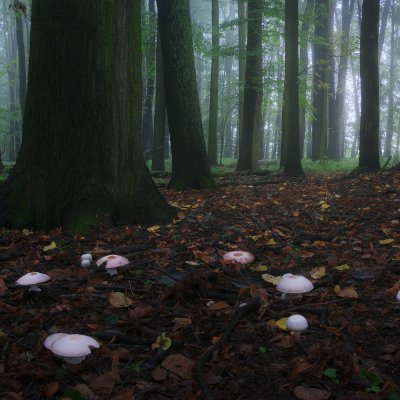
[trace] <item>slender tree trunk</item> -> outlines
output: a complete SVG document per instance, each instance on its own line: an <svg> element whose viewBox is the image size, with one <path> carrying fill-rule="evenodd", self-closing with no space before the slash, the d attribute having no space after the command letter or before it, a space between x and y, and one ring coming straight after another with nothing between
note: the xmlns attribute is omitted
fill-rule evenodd
<svg viewBox="0 0 400 400"><path fill-rule="evenodd" d="M354 130L354 136L351 149L351 158L355 158L357 154L358 145L359 139L360 115L359 94L358 96L359 90L359 86L357 80L356 73L352 57L350 57L350 61L352 74L352 78L354 95L354 104L355 116L354 127L353 132Z"/></svg>
<svg viewBox="0 0 400 400"><path fill-rule="evenodd" d="M335 137L336 132L333 129L336 112L335 89L335 82L336 60L334 56L333 35L333 29L335 12L336 2L335 0L329 0L328 30L327 35L327 50L328 68L327 72L328 92L328 132L327 155L328 159L338 159L338 150L334 147L333 143L337 143L340 139Z"/></svg>
<svg viewBox="0 0 400 400"><path fill-rule="evenodd" d="M284 90L283 113L283 130L282 135L285 139L284 143L285 147L284 151L285 155L284 162L284 173L289 174L304 174L301 164L300 149L299 112L299 95L298 72L298 1L285 0L285 75Z"/></svg>
<svg viewBox="0 0 400 400"><path fill-rule="evenodd" d="M22 119L24 115L25 104L26 98L26 68L25 51L24 38L22 17L23 15L21 7L23 7L19 0L13 0L13 7L15 15L16 27L16 34L18 53L19 91L19 99Z"/></svg>
<svg viewBox="0 0 400 400"><path fill-rule="evenodd" d="M396 48L395 39L395 13L394 0L392 0L391 10L392 8L391 17L391 36L390 59L389 76L388 99L388 109L387 126L385 140L384 152L384 156L387 157L391 156L393 134L394 128L394 101L395 75L395 46Z"/></svg>
<svg viewBox="0 0 400 400"><path fill-rule="evenodd" d="M147 38L148 40L145 47L146 53L145 59L146 61L146 74L147 80L146 95L144 105L142 128L142 141L143 149L145 153L154 151L153 144L153 137L154 133L153 124L153 109L155 74L155 59L156 47L157 25L157 18L155 8L155 0L149 0L148 25L149 34Z"/></svg>
<svg viewBox="0 0 400 400"><path fill-rule="evenodd" d="M327 66L328 62L327 58L328 28L329 4L329 0L321 0L316 3L314 18L315 18L315 37L313 57L314 57L313 100L313 106L315 111L312 129L312 160L314 161L326 158L328 126L328 97Z"/></svg>
<svg viewBox="0 0 400 400"><path fill-rule="evenodd" d="M240 139L243 129L243 103L244 93L245 79L246 57L246 40L247 32L246 9L246 4L244 0L237 0L238 2L239 33L239 44L238 42L239 50L239 98L238 121L238 131L235 157L238 158Z"/></svg>
<svg viewBox="0 0 400 400"><path fill-rule="evenodd" d="M191 21L188 0L157 0L161 44L162 48L167 109L172 151L172 174L169 186L175 189L200 188L210 188L215 186L208 163L202 125L199 100L197 89L193 50Z"/></svg>
<svg viewBox="0 0 400 400"><path fill-rule="evenodd" d="M306 124L306 108L305 106L306 102L307 82L308 72L307 74L308 62L308 47L309 39L310 23L312 16L314 4L314 0L307 0L303 15L303 18L301 26L300 51L300 61L299 59L300 66L299 77L300 81L299 94L300 98L299 109L299 120L300 142L300 154L302 159L304 152L304 147Z"/></svg>
<svg viewBox="0 0 400 400"><path fill-rule="evenodd" d="M164 78L161 44L158 30L157 40L156 59L156 93L155 104L154 127L154 146L152 156L152 171L165 171L165 163L164 159L165 149L165 131L166 109Z"/></svg>
<svg viewBox="0 0 400 400"><path fill-rule="evenodd" d="M79 232L92 228L100 223L169 220L172 216L171 209L156 189L140 151L141 79L140 18L140 3L127 0L99 0L94 1L66 0L33 0L32 15L31 45L27 99L24 120L23 144L13 173L0 188L0 225L46 229L59 226Z"/></svg>
<svg viewBox="0 0 400 400"><path fill-rule="evenodd" d="M242 134L240 138L239 157L236 170L239 171L258 169L258 138L263 90L262 83L262 16L263 0L248 0L248 26L246 56L246 65L245 82L243 106L243 115Z"/></svg>
<svg viewBox="0 0 400 400"><path fill-rule="evenodd" d="M336 96L335 102L336 106L332 129L331 130L332 139L330 143L331 149L331 158L335 160L339 160L343 154L342 146L346 121L345 118L345 107L346 87L347 71L348 67L349 37L350 26L354 7L354 0L350 0L350 6L349 4L349 0L342 0L342 21L340 55Z"/></svg>
<svg viewBox="0 0 400 400"><path fill-rule="evenodd" d="M387 21L387 20L389 13L390 8L391 0L385 0L382 12L381 19L379 35L378 42L378 61L379 59L380 61L382 52L385 36Z"/></svg>
<svg viewBox="0 0 400 400"><path fill-rule="evenodd" d="M219 0L212 0L212 50L211 71L210 94L209 119L208 134L208 157L210 165L214 166L218 164L218 96L219 74Z"/></svg>
<svg viewBox="0 0 400 400"><path fill-rule="evenodd" d="M379 0L367 0L363 2L362 9L360 44L360 67L361 89L361 110L360 133L360 148L359 167L372 170L376 170L380 168L379 159L379 79L378 56L378 38L379 16Z"/></svg>

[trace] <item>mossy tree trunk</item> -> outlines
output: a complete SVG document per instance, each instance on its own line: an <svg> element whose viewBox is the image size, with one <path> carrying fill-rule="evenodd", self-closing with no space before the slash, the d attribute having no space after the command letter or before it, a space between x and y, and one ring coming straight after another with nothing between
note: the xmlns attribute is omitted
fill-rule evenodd
<svg viewBox="0 0 400 400"><path fill-rule="evenodd" d="M155 102L154 125L154 134L152 160L152 171L165 171L165 161L164 157L165 149L165 134L166 108L165 91L163 67L161 45L159 34L159 30L157 27L156 63L156 91Z"/></svg>
<svg viewBox="0 0 400 400"><path fill-rule="evenodd" d="M100 223L168 220L172 215L172 210L160 195L151 179L140 150L141 83L140 18L140 3L127 0L99 0L93 1L67 0L33 0L29 75L22 148L13 172L1 188L0 201L0 225L46 229L58 226L82 232Z"/></svg>
<svg viewBox="0 0 400 400"><path fill-rule="evenodd" d="M361 29L360 40L360 67L361 89L361 109L360 132L360 148L359 167L371 170L376 170L380 168L379 157L379 78L378 55L378 38L379 16L379 0L364 0L362 7Z"/></svg>
<svg viewBox="0 0 400 400"><path fill-rule="evenodd" d="M191 188L203 189L215 187L208 162L204 138L197 87L192 38L192 31L189 7L189 0L157 0L160 33L162 50L168 119L171 143L172 161L172 174L169 187L179 190Z"/></svg>
<svg viewBox="0 0 400 400"><path fill-rule="evenodd" d="M246 55L245 85L244 90L243 110L242 133L240 137L239 148L239 157L236 169L237 171L254 170L258 170L258 139L261 117L261 108L263 92L262 79L262 26L263 4L263 0L248 0L248 23Z"/></svg>
<svg viewBox="0 0 400 400"><path fill-rule="evenodd" d="M291 0L285 0L285 71L284 90L283 113L283 125L282 137L285 138L282 142L283 152L285 153L284 162L284 173L289 174L304 174L301 164L299 117L299 93L298 70L299 61L298 52L298 2Z"/></svg>
<svg viewBox="0 0 400 400"><path fill-rule="evenodd" d="M208 131L208 158L211 166L216 166L218 162L218 99L219 65L219 0L212 0L212 51L211 70L210 93L209 118Z"/></svg>
<svg viewBox="0 0 400 400"><path fill-rule="evenodd" d="M312 125L312 160L314 161L326 158L327 148L328 122L328 82L327 75L328 69L327 50L329 30L329 25L328 21L329 13L329 0L320 0L315 3L314 19L315 21L315 32L313 60L314 67L313 76L313 96L314 118Z"/></svg>

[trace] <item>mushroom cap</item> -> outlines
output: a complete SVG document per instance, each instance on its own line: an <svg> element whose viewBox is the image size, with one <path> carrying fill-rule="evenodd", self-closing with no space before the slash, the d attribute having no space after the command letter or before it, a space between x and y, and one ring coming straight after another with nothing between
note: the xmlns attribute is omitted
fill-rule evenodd
<svg viewBox="0 0 400 400"><path fill-rule="evenodd" d="M400 303L400 289L397 293L396 297L397 301L399 301Z"/></svg>
<svg viewBox="0 0 400 400"><path fill-rule="evenodd" d="M16 282L21 285L35 285L49 280L50 276L49 275L38 272L31 272L26 274L19 278Z"/></svg>
<svg viewBox="0 0 400 400"><path fill-rule="evenodd" d="M68 335L68 334L53 341L51 345L50 350L55 354L64 357L76 357L83 356L87 355L91 353L91 348L99 348L100 344L94 339L86 335L74 334Z"/></svg>
<svg viewBox="0 0 400 400"><path fill-rule="evenodd" d="M90 260L88 261L92 262L93 258L91 254L89 253L85 253L87 254L82 254L81 257L81 261L86 260Z"/></svg>
<svg viewBox="0 0 400 400"><path fill-rule="evenodd" d="M235 261L241 264L247 264L253 262L255 256L249 252L245 251L238 250L234 251L228 252L223 255L223 260L228 262L231 261Z"/></svg>
<svg viewBox="0 0 400 400"><path fill-rule="evenodd" d="M129 261L127 258L117 255L108 255L103 257L96 261L96 265L99 266L106 264L103 266L107 269L111 268L113 269L118 268L125 265L129 263Z"/></svg>
<svg viewBox="0 0 400 400"><path fill-rule="evenodd" d="M285 274L279 282L276 288L279 291L285 293L303 293L311 291L314 287L311 281L305 277L300 275Z"/></svg>
<svg viewBox="0 0 400 400"><path fill-rule="evenodd" d="M47 337L44 342L44 345L47 349L52 350L52 346L55 341L69 335L65 333L55 333L57 334L52 334Z"/></svg>
<svg viewBox="0 0 400 400"><path fill-rule="evenodd" d="M301 315L296 314L289 317L286 323L287 328L291 330L292 331L303 331L307 329L308 327L308 323L306 319L306 318Z"/></svg>

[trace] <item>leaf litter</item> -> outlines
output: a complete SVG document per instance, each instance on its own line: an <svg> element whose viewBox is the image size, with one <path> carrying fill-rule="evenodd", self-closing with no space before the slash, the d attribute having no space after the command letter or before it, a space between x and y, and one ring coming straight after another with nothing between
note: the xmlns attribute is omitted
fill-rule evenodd
<svg viewBox="0 0 400 400"><path fill-rule="evenodd" d="M220 191L173 192L162 189L164 195L177 209L177 219L165 226L123 225L117 228L103 228L88 236L71 235L58 229L47 232L0 229L0 398L5 400L24 399L249 399L400 399L400 304L396 299L400 284L400 179L396 170L377 174L350 176L312 175L302 180L278 177L236 176L220 179ZM43 347L43 341L50 334L59 332L87 334L97 339L102 345L79 365L68 365ZM300 274L313 280L315 289L292 302L283 301L275 286L279 277L287 273ZM95 260L107 254L120 254L131 261L110 278L102 267L81 268L79 259L82 253L91 253ZM30 292L14 282L29 271L48 273L52 280L41 285L42 292ZM251 265L225 265L222 255L231 250L248 250L257 257ZM290 330L284 330L286 318L299 313L307 318L309 327L297 342Z"/></svg>

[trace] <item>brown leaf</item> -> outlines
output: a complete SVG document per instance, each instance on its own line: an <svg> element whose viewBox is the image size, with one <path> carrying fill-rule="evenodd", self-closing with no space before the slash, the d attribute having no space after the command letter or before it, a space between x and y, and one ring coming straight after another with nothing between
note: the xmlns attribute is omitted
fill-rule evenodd
<svg viewBox="0 0 400 400"><path fill-rule="evenodd" d="M60 384L59 383L54 381L47 384L43 387L43 392L46 397L46 398L50 399L59 389L60 388Z"/></svg>
<svg viewBox="0 0 400 400"><path fill-rule="evenodd" d="M332 394L326 391L314 388L309 388L302 386L298 386L294 389L294 393L297 398L301 400L324 400L329 399L330 395Z"/></svg>
<svg viewBox="0 0 400 400"><path fill-rule="evenodd" d="M131 299L123 293L121 292L111 292L108 299L111 305L115 307L122 308L128 307L133 304L133 300Z"/></svg>
<svg viewBox="0 0 400 400"><path fill-rule="evenodd" d="M180 354L172 354L165 359L162 363L162 367L180 377L183 379L189 379L191 376L191 374L193 363L192 361Z"/></svg>
<svg viewBox="0 0 400 400"><path fill-rule="evenodd" d="M217 311L229 308L230 307L226 302L222 301L218 301L214 302L211 302L207 304L208 310L211 311Z"/></svg>
<svg viewBox="0 0 400 400"><path fill-rule="evenodd" d="M111 393L114 387L114 379L111 372L108 372L101 375L94 380L89 384L90 388L99 396L104 396L100 398L107 398Z"/></svg>
<svg viewBox="0 0 400 400"><path fill-rule="evenodd" d="M152 312L153 311L153 307L145 305L139 305L134 308L135 309L130 309L129 312L129 318L134 319L139 319L146 316Z"/></svg>
<svg viewBox="0 0 400 400"><path fill-rule="evenodd" d="M0 295L3 295L8 289L4 282L3 278L0 277Z"/></svg>
<svg viewBox="0 0 400 400"><path fill-rule="evenodd" d="M82 399L91 400L97 400L97 397L89 387L85 384L78 384L74 386L73 389L79 392Z"/></svg>
<svg viewBox="0 0 400 400"><path fill-rule="evenodd" d="M112 396L110 400L132 400L134 397L134 393L132 389L126 388L116 394Z"/></svg>
<svg viewBox="0 0 400 400"><path fill-rule="evenodd" d="M153 371L152 374L153 379L157 381L162 381L166 379L168 375L168 371L160 366L156 366Z"/></svg>

